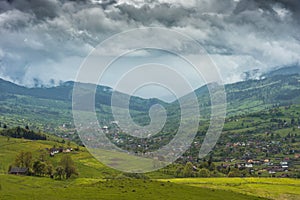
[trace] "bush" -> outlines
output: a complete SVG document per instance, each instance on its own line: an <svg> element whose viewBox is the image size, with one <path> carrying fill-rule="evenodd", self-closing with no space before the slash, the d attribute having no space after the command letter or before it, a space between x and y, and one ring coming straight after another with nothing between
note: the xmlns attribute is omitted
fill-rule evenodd
<svg viewBox="0 0 300 200"><path fill-rule="evenodd" d="M231 171L228 173L228 177L241 177L241 173L239 171L233 170L235 171Z"/></svg>
<svg viewBox="0 0 300 200"><path fill-rule="evenodd" d="M202 168L204 169L202 169L198 172L198 176L201 177L210 177L210 173L209 170Z"/></svg>

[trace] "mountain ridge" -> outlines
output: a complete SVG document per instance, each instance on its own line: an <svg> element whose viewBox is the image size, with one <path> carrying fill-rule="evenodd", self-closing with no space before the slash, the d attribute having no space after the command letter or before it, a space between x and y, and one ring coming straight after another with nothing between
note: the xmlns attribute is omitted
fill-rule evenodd
<svg viewBox="0 0 300 200"><path fill-rule="evenodd" d="M276 75L257 80L250 80L224 85L227 98L227 114L230 115L242 114L246 112L258 111L274 105L279 105L300 104L300 75L296 74L290 75ZM54 105L56 101L62 101L60 108L71 112L73 86L75 82L69 81L64 83L59 86L48 88L27 88L2 79L0 79L0 107L3 112L15 111L13 106L6 107L5 104L11 104L14 100L12 99L21 99L27 97L26 101L22 100L17 101L14 105L19 105L20 109L27 106L33 111L37 105L32 105L32 102L42 99L49 100L49 105ZM130 96L130 109L143 116L143 119L149 119L148 112L151 107L156 104L160 104L168 109L171 114L176 114L180 108L178 100L171 103L168 103L156 98L145 99L140 97ZM111 104L112 88L105 86L97 86L95 98L96 106L97 108L111 116ZM200 110L203 114L201 115L208 117L210 112L210 96L208 88L208 84L199 88L194 91L198 99ZM48 110L56 109L52 107L50 108L45 102L41 106ZM188 98L190 94L187 95L181 98ZM85 85L94 86L91 84L82 84ZM120 93L121 95L125 95L127 94Z"/></svg>
<svg viewBox="0 0 300 200"><path fill-rule="evenodd" d="M72 94L73 87L76 82L74 81L70 81L62 82L59 86L45 87L28 87L20 85L4 79L0 77L0 89L1 93L6 92L4 93L17 94L22 94L29 95L41 98L49 98L57 100L63 100L72 101ZM246 82L261 81L267 78L267 79L276 77L281 76L300 75L300 65L295 65L287 66L276 68L268 72L261 75L259 79L249 79L228 84L225 84L225 88L230 88L233 86L242 84L242 85ZM133 96L133 98L137 98L141 100L151 100L151 102L167 104L176 102L176 100L171 102L167 102L159 98L145 98L137 96ZM97 85L97 92L101 91L106 94L110 95L114 91L112 87L101 85ZM209 82L208 84L201 86L193 91L197 94L195 95L200 95L204 93L208 93L208 88ZM94 87L96 85L91 83L80 83L80 84ZM123 95L127 95L127 94L117 91L115 91ZM51 94L51 90L55 91L55 94ZM5 84L6 89L2 88ZM187 94L180 98L190 95ZM103 95L102 98L106 98ZM111 105L109 104L106 102L107 105Z"/></svg>

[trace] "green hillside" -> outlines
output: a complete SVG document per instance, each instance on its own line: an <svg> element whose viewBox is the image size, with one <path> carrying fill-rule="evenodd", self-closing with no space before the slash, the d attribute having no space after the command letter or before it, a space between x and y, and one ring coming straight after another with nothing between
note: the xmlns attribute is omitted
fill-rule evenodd
<svg viewBox="0 0 300 200"><path fill-rule="evenodd" d="M271 76L260 80L250 80L234 84L226 85L228 109L228 113L222 135L212 153L202 159L198 159L199 149L209 124L206 119L202 120L195 139L190 149L175 163L158 171L140 175L123 173L107 167L100 163L83 147L68 140L80 142L72 121L71 100L72 83L66 83L56 88L24 88L0 79L0 131L4 136L0 136L0 199L59 199L77 199L160 199L259 199L255 196L276 199L299 199L299 194L295 192L300 187L297 179L292 183L288 181L275 185L276 191L272 192L272 188L268 187L268 180L261 177L300 177L300 116L300 75ZM16 157L20 152L31 152L34 159L38 159L45 150L53 147L78 149L75 151L57 154L53 157L46 155L46 161L55 167L59 165L62 158L66 154L71 156L79 173L68 180L54 180L47 176L40 177L30 176L16 176L7 174L9 166L13 164ZM144 145L153 146L154 149L161 145L168 143L172 138L177 126L179 108L177 102L167 104L155 99L146 100L139 98L131 98L132 116L137 123L146 124L149 120L147 109L152 105L159 102L166 106L170 119L162 132L146 141L125 139L124 133L117 133L117 140L124 140L120 148L128 149L133 146L133 151L144 152ZM96 106L100 124L109 125L109 136L113 142L117 129L111 125L111 109L108 102L110 97L110 89L99 86L98 89L100 101ZM208 92L205 86L195 91L201 104L200 108L204 116L208 117L210 105ZM215 177L244 177L243 179L219 178ZM187 179L173 179L176 177L190 177ZM33 141L27 139L47 139ZM276 178L271 178L276 182L281 182ZM137 146L141 141L143 145ZM42 133L36 135L32 133ZM250 179L246 177L256 177Z"/></svg>
<svg viewBox="0 0 300 200"><path fill-rule="evenodd" d="M69 145L51 141L32 141L32 140L8 138L0 135L0 173L4 174L8 172L9 165L13 164L16 155L22 151L27 152L32 152L34 158L38 158L43 151L47 148L51 148L54 146L58 147L63 146L61 147L66 147ZM74 152L70 153L71 156L76 163L76 165L80 173L80 177L89 178L105 178L105 176L116 176L119 172L106 167L93 158L87 150L83 147L78 147L80 148L78 152ZM48 161L54 164L58 163L64 153L61 153L52 158L47 153L47 161ZM78 148L77 145L72 144L70 145L73 149Z"/></svg>
<svg viewBox="0 0 300 200"><path fill-rule="evenodd" d="M234 200L245 199L253 200L266 198L267 199L281 200L288 199L295 200L299 199L300 179L256 178L214 178L156 179L157 173L162 177L169 177L161 172L155 172L147 175L150 179L141 178L137 179L128 177L122 173L109 168L103 165L96 160L82 147L78 152L70 154L74 161L79 172L79 176L74 176L68 180L55 180L48 177L21 176L11 175L7 175L8 166L13 162L16 155L21 151L31 151L35 157L38 157L42 149L60 144L52 141L33 141L21 139L17 139L0 136L0 199L6 200L15 199L118 199L141 199L205 199L212 200L223 199ZM48 157L54 165L58 161L63 154L59 154L52 158ZM71 144L72 147L76 147Z"/></svg>
<svg viewBox="0 0 300 200"><path fill-rule="evenodd" d="M25 88L0 79L0 122L6 123L10 127L27 124L33 129L40 129L43 131L61 135L62 136L74 129L72 117L72 98L73 82L67 82L57 87L47 88ZM300 75L278 75L259 80L250 80L227 85L225 87L227 95L227 115L229 116L260 111L273 106L288 105L300 103ZM144 99L137 97L131 97L130 106L132 116L137 123L146 125L149 121L148 111L151 106L158 103L164 106L167 110L170 119L169 124L176 124L180 108L177 101L169 104L156 99ZM101 124L107 124L113 120L111 112L111 99L112 89L104 86L98 86L96 94L96 110ZM210 112L210 101L207 86L203 86L195 91L199 101L201 113L202 117L208 117ZM85 87L87 92L92 92L90 84L85 84L81 87ZM66 126L68 130L64 130Z"/></svg>
<svg viewBox="0 0 300 200"><path fill-rule="evenodd" d="M80 174L66 181L54 180L47 177L19 176L7 174L8 167L13 162L16 155L21 151L31 151L34 157L38 157L42 150L60 144L50 141L33 141L21 139L16 139L0 136L0 200L13 199L141 199L209 199L213 200L218 199L246 199L253 200L262 198L246 195L235 192L215 189L209 189L193 187L167 182L162 182L152 179L137 179L129 178L116 171L106 167L97 161L82 147L78 152L70 154L73 159ZM53 158L48 158L53 164L57 163L60 158L64 154L58 155Z"/></svg>
<svg viewBox="0 0 300 200"><path fill-rule="evenodd" d="M264 199L259 197L244 195L236 192L214 189L209 189L193 187L171 183L163 183L153 180L135 180L131 179L115 180L102 180L78 179L73 181L63 182L32 177L21 177L4 175L0 175L0 181L1 187L0 191L1 199L6 200L11 200L20 199L29 200L37 199L54 200L58 199L62 200L67 199L76 199L74 200L91 199L115 199L117 200L122 199L126 200L135 199L166 199L171 200L176 199L197 200L201 199L206 200L216 200L220 199L229 200L253 200Z"/></svg>

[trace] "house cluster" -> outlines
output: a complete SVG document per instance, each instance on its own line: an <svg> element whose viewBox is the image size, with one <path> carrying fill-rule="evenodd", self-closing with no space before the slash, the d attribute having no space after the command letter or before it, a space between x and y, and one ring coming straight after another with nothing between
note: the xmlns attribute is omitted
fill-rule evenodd
<svg viewBox="0 0 300 200"><path fill-rule="evenodd" d="M69 153L73 151L73 148L65 148L61 147L57 148L53 147L54 148L46 148L46 149L49 153L50 157L54 157L56 155L54 154L65 153Z"/></svg>
<svg viewBox="0 0 300 200"><path fill-rule="evenodd" d="M287 172L289 171L289 167L288 162L284 161L280 162L279 164L275 165L274 164L269 166L266 170L270 173L268 174L276 174L278 172Z"/></svg>
<svg viewBox="0 0 300 200"><path fill-rule="evenodd" d="M226 163L221 165L222 168L233 167L240 169L240 170L247 169L253 173L253 172L257 171L259 176L262 172L267 172L272 175L277 173L284 172L289 172L290 165L289 161L291 160L288 158L275 158L274 160L268 159L262 159L256 160L250 159L238 162L234 159L226 159L225 162Z"/></svg>
<svg viewBox="0 0 300 200"><path fill-rule="evenodd" d="M286 142L284 142L284 137L277 140L269 140L262 138L262 140L252 139L247 140L249 141L243 141L229 142L225 144L225 150L228 154L233 156L221 160L225 163L224 167L233 166L240 169L249 169L249 171L256 172L259 174L263 173L267 173L271 175L287 175L294 170L295 166L300 165L300 151L296 148L291 145L286 145ZM234 157L235 159L231 158Z"/></svg>

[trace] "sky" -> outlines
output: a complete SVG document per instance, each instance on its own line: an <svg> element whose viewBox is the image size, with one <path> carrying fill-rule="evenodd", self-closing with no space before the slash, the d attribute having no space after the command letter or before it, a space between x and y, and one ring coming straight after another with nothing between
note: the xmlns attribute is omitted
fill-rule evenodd
<svg viewBox="0 0 300 200"><path fill-rule="evenodd" d="M159 27L184 34L194 39L203 47L218 68L225 84L243 80L243 72L258 69L255 77L275 68L299 64L300 58L300 1L296 0L156 0L19 0L0 0L0 77L18 84L30 87L56 85L63 81L74 80L83 61L99 44L116 34L137 28L154 27ZM112 70L106 74L106 85L113 86L112 79L129 65L133 65L135 59L143 59L148 60L156 55L171 65L175 63L176 59L166 53L139 51L128 56ZM130 44L133 40L126 40L114 45L100 56L116 56ZM170 38L166 35L158 35L155 40L161 44L170 45ZM180 46L183 55L187 56L196 54L193 49ZM193 80L192 74L187 76L194 88L200 87L203 81ZM145 41L141 38L138 42L147 44L153 41ZM185 69L189 67L182 63L181 68Z"/></svg>

